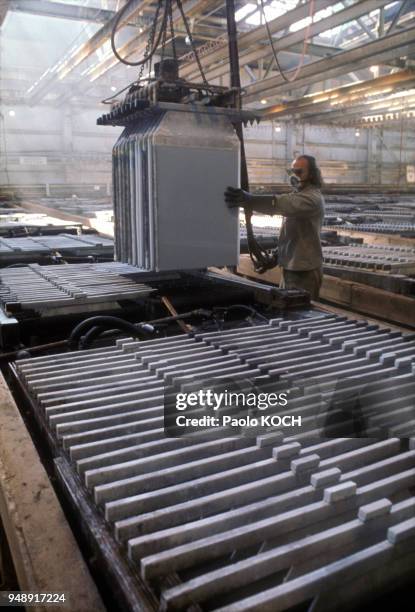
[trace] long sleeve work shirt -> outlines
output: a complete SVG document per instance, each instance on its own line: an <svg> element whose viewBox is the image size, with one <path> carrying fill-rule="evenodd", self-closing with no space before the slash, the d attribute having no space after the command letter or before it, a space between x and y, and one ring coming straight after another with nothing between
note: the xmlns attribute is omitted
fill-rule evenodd
<svg viewBox="0 0 415 612"><path fill-rule="evenodd" d="M274 213L284 216L279 239L279 258L280 264L284 269L296 271L312 270L321 267L323 261L320 234L324 218L324 198L320 190L311 184L300 191L273 197L272 206Z"/></svg>

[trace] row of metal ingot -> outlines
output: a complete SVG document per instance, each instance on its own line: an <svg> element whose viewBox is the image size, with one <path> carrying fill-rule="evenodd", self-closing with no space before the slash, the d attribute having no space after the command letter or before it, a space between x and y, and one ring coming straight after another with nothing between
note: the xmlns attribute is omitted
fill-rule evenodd
<svg viewBox="0 0 415 612"><path fill-rule="evenodd" d="M83 216L84 217L93 217L105 210L111 212L113 208L112 200L110 196L97 197L99 198L89 197L72 197L60 198L52 197L40 199L40 204L47 207Z"/></svg>
<svg viewBox="0 0 415 612"><path fill-rule="evenodd" d="M31 253L40 254L50 254L57 251L64 253L86 253L91 252L112 255L114 246L112 239L99 236L83 234L84 235L74 235L62 233L62 234L55 236L27 237L11 238L0 238L0 257L5 259L8 255L25 254Z"/></svg>
<svg viewBox="0 0 415 612"><path fill-rule="evenodd" d="M333 229L344 230L351 230L370 233L399 234L405 236L415 236L415 204L413 199L398 199L380 194L344 196L326 195L326 213L325 224Z"/></svg>
<svg viewBox="0 0 415 612"><path fill-rule="evenodd" d="M172 337L140 342L121 340L114 347L16 361L17 373L33 401L34 407L66 454L126 554L160 598L162 610L186 610L193 604L207 610L284 610L301 603L313 602L313 610L327 610L357 603L406 577L415 560L415 449L412 443L389 435L411 435L415 424L413 363L415 358L415 337L385 330L361 321L311 313L306 318L295 320L276 319L256 327ZM210 439L202 434L187 438L166 438L163 415L165 385L175 384L185 390L219 376L243 383L256 376L275 377L295 392L286 412L302 416L303 426L291 431L270 431L251 437L226 437ZM331 437L327 416L350 420L347 402L332 403L333 387L339 384L346 400L354 393L368 406L364 437ZM380 424L385 435L380 439Z"/></svg>
<svg viewBox="0 0 415 612"><path fill-rule="evenodd" d="M358 267L370 268L378 270L398 272L408 274L415 273L415 248L397 246L379 245L355 245L324 247L323 252L324 262L328 263Z"/></svg>
<svg viewBox="0 0 415 612"><path fill-rule="evenodd" d="M377 222L375 223L359 223L351 225L330 224L330 229L343 230L350 230L362 232L406 235L415 236L415 224L411 223L381 223Z"/></svg>
<svg viewBox="0 0 415 612"><path fill-rule="evenodd" d="M42 311L83 304L91 304L124 299L133 299L146 296L153 290L148 286L137 281L131 276L137 274L139 270L131 266L114 262L107 263L41 266L37 264L15 268L5 268L0 270L0 300L7 312L13 312L24 309Z"/></svg>

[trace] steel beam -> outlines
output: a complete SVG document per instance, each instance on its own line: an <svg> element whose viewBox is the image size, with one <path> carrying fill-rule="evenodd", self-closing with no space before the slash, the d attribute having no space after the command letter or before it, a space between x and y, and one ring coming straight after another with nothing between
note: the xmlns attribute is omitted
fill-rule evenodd
<svg viewBox="0 0 415 612"><path fill-rule="evenodd" d="M257 78L252 70L249 66L250 65L246 65L245 64L244 69L252 82L256 82L257 80Z"/></svg>
<svg viewBox="0 0 415 612"><path fill-rule="evenodd" d="M328 109L324 111L321 109L315 109L314 113L310 108L308 115L306 111L302 117L307 121L315 122L316 121L335 121L340 123L349 121L353 117L361 118L362 116L371 115L388 114L387 110L391 103L385 100L384 106L375 110L370 109L370 106L365 104L360 103L347 107L332 109ZM415 104L413 101L409 107L408 105L408 110L414 108ZM389 114L393 114L392 110Z"/></svg>
<svg viewBox="0 0 415 612"><path fill-rule="evenodd" d="M219 4L222 4L221 0L189 0L185 6L186 14L189 19L212 9L212 7L218 7ZM120 56L127 58L134 54L139 55L144 52L147 41L148 32L145 32L138 42L136 38L131 39L123 46L119 50ZM101 76L111 69L120 64L115 57L111 57L101 63L96 67L87 75L89 80L93 81ZM173 20L175 24L181 21L181 14L176 8L173 12Z"/></svg>
<svg viewBox="0 0 415 612"><path fill-rule="evenodd" d="M306 98L302 97L295 100L280 104L274 105L264 109L262 115L264 119L275 119L284 116L291 116L294 114L300 114L312 109L316 112L335 110L336 111L342 107L333 108L330 101L337 100L343 96L353 96L353 102L356 102L356 96L360 99L364 99L370 91L374 91L385 88L393 88L394 91L409 88L415 83L415 71L409 70L402 71L367 81L345 86L311 95Z"/></svg>
<svg viewBox="0 0 415 612"><path fill-rule="evenodd" d="M115 16L114 11L73 4L64 4L47 0L11 0L9 6L10 11L62 19L94 22L99 23L105 23Z"/></svg>
<svg viewBox="0 0 415 612"><path fill-rule="evenodd" d="M361 17L360 17L356 19L356 23L358 24L360 28L369 38L373 40L377 38L374 34L365 23ZM341 2L343 3L342 4L345 8L350 6L351 4L351 0L345 0Z"/></svg>
<svg viewBox="0 0 415 612"><path fill-rule="evenodd" d="M58 78L65 78L69 74L81 63L100 47L109 39L116 20L118 15L118 12L97 32L85 43L77 51L63 66L60 73L56 72L51 73L49 77L39 82L39 86L35 88L29 100L32 105L38 102L47 92L53 82ZM150 3L151 0L135 0L131 5L125 16L125 20L129 20L134 19L143 8ZM146 37L147 29L142 38Z"/></svg>
<svg viewBox="0 0 415 612"><path fill-rule="evenodd" d="M387 0L363 0L334 14L311 25L309 29L309 37L310 39L328 30L356 19L383 5L387 4ZM240 54L240 64L243 65L256 61L265 55L268 56L270 51L270 47L268 43L259 49L252 49L252 44L257 41L266 39L266 32L261 31L254 40L248 39L248 46L243 35L238 38L242 40L241 49L247 49L247 52ZM290 33L275 40L274 47L277 52L289 48L294 45L302 44L305 35L307 31L307 26L300 30ZM213 67L206 71L206 77L211 80L228 73L228 67L226 63ZM184 77L188 74L185 67L180 71ZM327 6L333 3L326 3Z"/></svg>
<svg viewBox="0 0 415 612"><path fill-rule="evenodd" d="M374 61L382 63L400 55L406 55L413 51L415 27L411 27L397 33L369 42L365 45L337 54L329 58L316 61L303 67L300 75L294 83L286 83L282 77L278 75L261 82L246 86L245 103L255 102L267 92L274 91L280 93L299 87L306 86L319 80L326 79L371 65ZM293 74L295 70L291 70L288 75Z"/></svg>
<svg viewBox="0 0 415 612"><path fill-rule="evenodd" d="M387 30L387 34L392 34L395 30L401 16L405 11L406 8L410 5L410 1L408 0L403 0L400 5L393 18Z"/></svg>
<svg viewBox="0 0 415 612"><path fill-rule="evenodd" d="M334 54L342 51L343 49L339 47L325 45L323 44L311 43L307 45L307 55L321 57L328 57ZM290 46L288 52L290 53L301 54L303 50L303 44L295 44L297 45Z"/></svg>
<svg viewBox="0 0 415 612"><path fill-rule="evenodd" d="M87 88L91 83L105 74L114 67L119 66L119 60L112 56L93 67L78 83ZM212 9L212 7L217 8L221 4L221 0L190 0L186 5L186 14L188 18L194 17L204 12ZM148 31L145 31L141 37L131 39L123 46L118 50L121 56L127 58L133 54L138 55L144 52L147 40ZM175 25L180 22L181 18L180 12L177 9L173 11L173 20ZM59 105L68 99L71 95L70 93L61 97L55 102Z"/></svg>
<svg viewBox="0 0 415 612"><path fill-rule="evenodd" d="M302 5L269 22L269 28L272 35L287 28L293 23L308 16L310 8L306 5ZM266 25L262 25L238 36L238 45L240 49L248 49L260 41L267 37ZM225 39L223 45L207 54L201 60L203 68L210 66L215 62L226 58L227 54L227 43ZM181 73L184 78L191 78L190 75L194 75L196 63L192 62L181 69ZM326 0L318 0L315 4L315 10L317 11L327 7L332 3Z"/></svg>
<svg viewBox="0 0 415 612"><path fill-rule="evenodd" d="M362 19L363 18L358 18L356 21L360 27L368 37L372 40L376 39L376 37L373 33L366 25Z"/></svg>
<svg viewBox="0 0 415 612"><path fill-rule="evenodd" d="M4 22L6 16L9 8L9 4L8 0L0 0L0 27L1 27L3 22Z"/></svg>

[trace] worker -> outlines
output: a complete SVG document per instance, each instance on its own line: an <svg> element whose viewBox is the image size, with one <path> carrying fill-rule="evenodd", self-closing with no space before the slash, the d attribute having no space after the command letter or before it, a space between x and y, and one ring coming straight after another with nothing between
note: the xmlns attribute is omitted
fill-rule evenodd
<svg viewBox="0 0 415 612"><path fill-rule="evenodd" d="M279 237L279 264L282 268L281 288L292 289L302 289L309 292L313 300L317 300L322 281L322 251L320 239L320 233L324 217L324 200L321 190L323 184L321 173L313 156L307 155L301 155L295 159L289 171L291 178L290 182L295 190L291 193L278 196L253 194L238 188L228 187L225 193L225 200L229 208L239 207L265 214L276 215L282 215L284 218Z"/></svg>

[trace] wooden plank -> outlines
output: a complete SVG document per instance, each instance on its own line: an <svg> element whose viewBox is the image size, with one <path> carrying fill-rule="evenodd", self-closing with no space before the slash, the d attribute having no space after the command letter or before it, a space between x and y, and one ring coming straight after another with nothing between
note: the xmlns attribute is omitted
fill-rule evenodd
<svg viewBox="0 0 415 612"><path fill-rule="evenodd" d="M337 315L351 317L352 313L340 307L329 304L324 304L320 302L311 302L318 307L319 310ZM390 329L402 333L408 333L407 327L403 327L395 324L386 323L370 317L365 317L368 323L378 324L380 328Z"/></svg>
<svg viewBox="0 0 415 612"><path fill-rule="evenodd" d="M367 314L411 327L415 327L415 299L400 294L396 294L372 287L330 276L324 274L323 282L320 292L320 298L344 306L356 312ZM281 268L275 268L262 275L255 272L249 256L241 256L238 268L239 273L254 279L260 279L273 284L279 284L281 275Z"/></svg>
<svg viewBox="0 0 415 612"><path fill-rule="evenodd" d="M415 299L406 296L393 294L392 293L359 284L353 283L352 298L352 308L373 314L389 320L391 320L411 326L415 326Z"/></svg>
<svg viewBox="0 0 415 612"><path fill-rule="evenodd" d="M413 327L415 320L415 300L410 297L385 291L361 284L325 275L323 279L323 283L320 295L323 299L344 305L354 310Z"/></svg>
<svg viewBox="0 0 415 612"><path fill-rule="evenodd" d="M245 275L256 280L261 280L277 285L279 285L281 278L281 267L276 267L271 269L262 274L255 272L252 261L248 255L241 255L240 257L239 264L237 270L239 274Z"/></svg>
<svg viewBox="0 0 415 612"><path fill-rule="evenodd" d="M336 277L327 277L324 275L319 297L329 301L351 307L352 301L353 301L352 290L353 283Z"/></svg>
<svg viewBox="0 0 415 612"><path fill-rule="evenodd" d="M61 608L72 612L92 610L104 612L105 608L61 508L58 500L18 410L3 377L0 375L0 514L7 536L19 584L21 589L34 592L65 592L69 598ZM38 604L34 609L40 611L46 611L49 607Z"/></svg>

